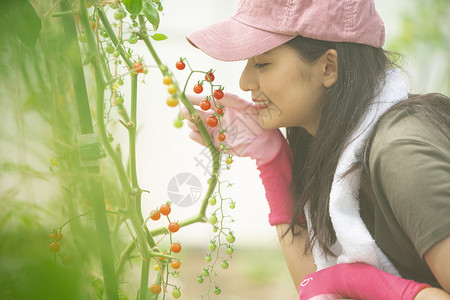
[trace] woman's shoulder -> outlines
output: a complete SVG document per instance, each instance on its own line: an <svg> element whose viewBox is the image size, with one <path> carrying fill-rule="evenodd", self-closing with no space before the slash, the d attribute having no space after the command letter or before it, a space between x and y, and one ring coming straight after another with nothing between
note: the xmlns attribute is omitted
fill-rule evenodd
<svg viewBox="0 0 450 300"><path fill-rule="evenodd" d="M450 99L442 94L426 94L424 95L415 95L400 103L391 109L380 118L374 132L370 153L372 158L378 153L384 149L399 144L403 145L408 144L412 146L416 144L428 145L436 148L440 151L450 160Z"/></svg>

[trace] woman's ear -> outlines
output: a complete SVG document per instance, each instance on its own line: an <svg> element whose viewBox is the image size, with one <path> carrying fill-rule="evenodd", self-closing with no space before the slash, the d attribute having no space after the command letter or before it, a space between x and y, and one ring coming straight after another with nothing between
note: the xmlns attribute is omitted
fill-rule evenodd
<svg viewBox="0 0 450 300"><path fill-rule="evenodd" d="M332 86L337 82L338 76L338 62L337 51L334 49L329 49L322 55L323 69L323 83L326 88L330 88Z"/></svg>

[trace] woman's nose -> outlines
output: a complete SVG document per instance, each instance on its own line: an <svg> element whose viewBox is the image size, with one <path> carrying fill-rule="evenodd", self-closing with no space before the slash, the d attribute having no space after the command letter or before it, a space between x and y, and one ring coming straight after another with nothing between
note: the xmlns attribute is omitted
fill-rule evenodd
<svg viewBox="0 0 450 300"><path fill-rule="evenodd" d="M239 83L241 90L246 91L253 91L259 88L258 79L257 69L255 67L254 69L254 64L251 59L249 59L243 71L242 72Z"/></svg>

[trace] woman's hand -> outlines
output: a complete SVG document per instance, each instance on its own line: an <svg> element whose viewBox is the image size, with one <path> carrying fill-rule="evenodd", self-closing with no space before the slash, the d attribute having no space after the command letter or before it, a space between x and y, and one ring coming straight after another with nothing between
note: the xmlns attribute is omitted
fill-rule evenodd
<svg viewBox="0 0 450 300"><path fill-rule="evenodd" d="M281 149L286 141L280 130L276 129L269 130L262 127L259 122L259 115L258 111L253 104L235 95L229 93L225 93L225 97L220 100L216 100L217 105L223 105L223 115L220 119L222 129L226 130L224 143L228 146L230 154L243 157L249 157L256 160L258 164L270 161ZM186 108L182 107L182 117L188 120L188 125L192 130L189 135L192 139L205 146L206 145L196 125L192 121ZM212 127L207 126L208 131L212 137L217 148L219 145L217 138L219 131L219 125ZM193 95L186 95L193 105L199 106L201 101L205 100L205 96ZM212 109L206 111L196 109L204 122L215 111Z"/></svg>
<svg viewBox="0 0 450 300"><path fill-rule="evenodd" d="M382 271L370 265L358 263L352 264L339 264L316 272L304 277L302 282L299 287L300 300L317 299L333 299L346 298L370 300L375 300L379 299L388 300L413 300L419 292L431 286L398 277Z"/></svg>

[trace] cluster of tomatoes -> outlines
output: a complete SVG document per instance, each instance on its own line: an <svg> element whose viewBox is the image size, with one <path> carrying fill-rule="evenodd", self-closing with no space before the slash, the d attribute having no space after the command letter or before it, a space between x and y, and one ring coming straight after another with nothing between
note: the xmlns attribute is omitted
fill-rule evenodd
<svg viewBox="0 0 450 300"><path fill-rule="evenodd" d="M169 217L168 217L171 212L171 208L170 203L165 203L160 206L158 210L152 210L149 215L149 218L155 221L159 220L162 215L167 217L169 221L169 225L167 226L167 230L171 233L175 233L180 229L180 225L176 222L170 221ZM162 264L170 264L172 269L177 270L181 267L181 262L177 259L168 259L162 256L157 259L159 260L157 264L155 264L154 269L156 271L160 271L161 267L159 266ZM161 285L157 283L153 283L149 288L149 290L152 294L157 295L161 293L162 289ZM180 253L182 248L179 242L173 242L170 246L170 254L175 253ZM174 286L174 288L172 291L172 295L174 298L178 298L182 295L179 287ZM174 272L173 275L178 276L178 272ZM161 254L166 254L165 252L161 252Z"/></svg>
<svg viewBox="0 0 450 300"><path fill-rule="evenodd" d="M72 257L68 255L60 255L59 253L61 249L61 247L60 243L63 238L63 235L60 230L56 231L56 230L50 234L49 237L50 239L49 250L56 255L61 258L61 262L65 265L68 265L72 263Z"/></svg>

